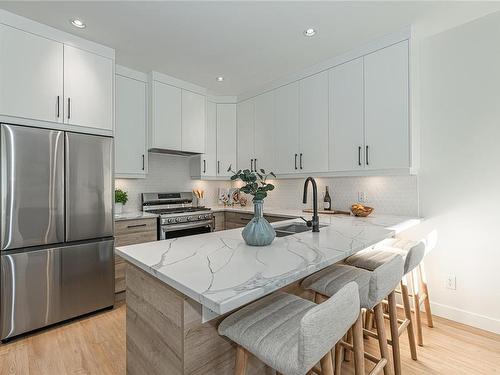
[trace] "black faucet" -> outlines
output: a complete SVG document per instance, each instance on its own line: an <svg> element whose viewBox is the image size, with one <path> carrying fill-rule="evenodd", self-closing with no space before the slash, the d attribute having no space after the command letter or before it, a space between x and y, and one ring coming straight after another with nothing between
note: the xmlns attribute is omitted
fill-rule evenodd
<svg viewBox="0 0 500 375"><path fill-rule="evenodd" d="M301 217L306 223L310 228L312 225L312 232L319 232L319 220L317 204L317 186L316 182L313 177L308 177L305 181L304 185L303 196L303 203L306 204L307 202L307 197L308 185L310 181L312 183L313 191L313 216L311 222Z"/></svg>

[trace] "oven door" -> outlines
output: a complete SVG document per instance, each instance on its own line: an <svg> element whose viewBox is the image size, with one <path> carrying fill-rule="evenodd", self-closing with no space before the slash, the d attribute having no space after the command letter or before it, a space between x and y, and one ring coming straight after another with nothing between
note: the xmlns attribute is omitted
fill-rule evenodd
<svg viewBox="0 0 500 375"><path fill-rule="evenodd" d="M165 225L160 226L160 239L169 239L186 236L199 234L212 232L214 227L214 223L213 219L209 219L211 220L207 220L185 223Z"/></svg>

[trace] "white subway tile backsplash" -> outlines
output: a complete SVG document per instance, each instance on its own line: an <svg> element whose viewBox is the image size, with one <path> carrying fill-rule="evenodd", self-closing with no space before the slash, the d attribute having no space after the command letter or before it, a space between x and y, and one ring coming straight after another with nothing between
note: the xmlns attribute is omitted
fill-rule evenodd
<svg viewBox="0 0 500 375"><path fill-rule="evenodd" d="M414 216L418 215L417 176L379 176L377 177L351 177L317 178L319 197L319 207L321 207L325 186L329 186L333 209L348 210L352 204L358 202L358 192L366 193L367 201L362 204L374 207L377 213ZM232 186L241 186L241 182L232 183L228 181L209 181L191 180L188 157L149 153L149 172L146 179L115 179L116 187L128 191L129 201L124 208L125 212L141 210L141 201L140 194L144 192L156 192L189 191L193 189L204 189L206 196L206 205L217 205L217 188L228 188ZM276 186L275 190L270 192L265 204L271 207L296 208L303 208L302 197L304 179L288 179L272 181ZM311 205L311 189L309 189L308 207Z"/></svg>

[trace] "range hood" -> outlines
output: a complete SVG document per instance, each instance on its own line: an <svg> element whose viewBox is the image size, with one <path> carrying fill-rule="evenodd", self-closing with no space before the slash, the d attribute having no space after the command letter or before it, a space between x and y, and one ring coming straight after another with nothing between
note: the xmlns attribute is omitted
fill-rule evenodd
<svg viewBox="0 0 500 375"><path fill-rule="evenodd" d="M168 154L170 155L183 156L190 157L188 156L200 155L201 153L185 151L167 149L155 148L150 148L148 151L152 153Z"/></svg>

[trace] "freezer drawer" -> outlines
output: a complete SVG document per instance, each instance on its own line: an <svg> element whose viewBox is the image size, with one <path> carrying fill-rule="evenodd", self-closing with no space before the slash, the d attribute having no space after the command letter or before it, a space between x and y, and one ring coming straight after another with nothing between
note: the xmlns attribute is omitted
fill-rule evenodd
<svg viewBox="0 0 500 375"><path fill-rule="evenodd" d="M114 240L109 240L62 247L22 252L11 254L4 252L1 256L0 305L0 331L2 340L39 328L113 305L114 301Z"/></svg>
<svg viewBox="0 0 500 375"><path fill-rule="evenodd" d="M4 250L60 243L64 242L64 132L3 124L1 124L1 142L0 146L1 160L1 249Z"/></svg>
<svg viewBox="0 0 500 375"><path fill-rule="evenodd" d="M112 138L66 132L65 136L66 152L65 174L66 182L66 242L113 236L113 231L113 143Z"/></svg>

